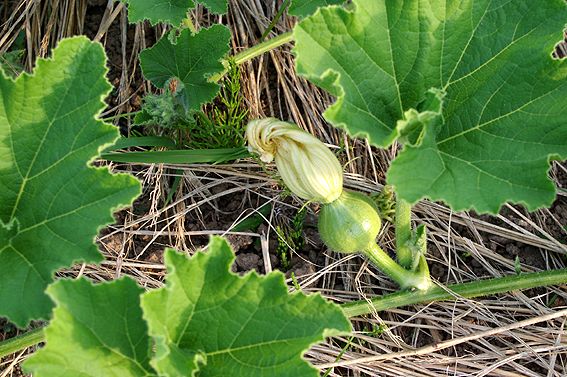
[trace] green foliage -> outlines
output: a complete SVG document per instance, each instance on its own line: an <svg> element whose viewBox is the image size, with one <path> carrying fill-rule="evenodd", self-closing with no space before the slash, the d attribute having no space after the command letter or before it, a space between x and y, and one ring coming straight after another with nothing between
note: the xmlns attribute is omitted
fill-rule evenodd
<svg viewBox="0 0 567 377"><path fill-rule="evenodd" d="M330 5L341 4L345 1L343 0L292 0L288 13L293 16L304 18L314 13L318 8Z"/></svg>
<svg viewBox="0 0 567 377"><path fill-rule="evenodd" d="M179 26L186 17L188 12L196 6L196 3L204 4L208 9L214 13L221 14L226 13L227 7L227 0L203 0L199 1L187 0L121 0L128 4L128 20L133 23L145 20L149 20L152 25L162 22L168 23Z"/></svg>
<svg viewBox="0 0 567 377"><path fill-rule="evenodd" d="M150 366L151 340L147 332L147 325L143 319L140 304L140 295L144 290L128 277L109 283L94 285L84 279L59 281L50 286L47 291L56 304L51 322L45 331L47 344L23 365L36 377L62 376L75 377L79 376L124 377L155 376Z"/></svg>
<svg viewBox="0 0 567 377"><path fill-rule="evenodd" d="M189 375L190 365L199 370L198 376L317 376L317 371L298 356L313 343L322 340L323 334L349 331L350 325L340 310L317 295L288 294L282 273L274 273L261 277L253 272L241 277L228 272L234 258L227 242L215 236L211 241L208 252L197 254L189 261L183 256L170 251L165 255L169 273L166 287L149 293L142 298L142 304L151 334L155 339L158 347L158 357L151 363L161 373Z"/></svg>
<svg viewBox="0 0 567 377"><path fill-rule="evenodd" d="M194 35L187 29L182 30L173 44L169 38L163 38L153 47L140 52L140 62L144 76L156 86L164 88L173 78L181 82L187 111L200 109L201 105L212 100L219 93L219 84L208 81L212 74L224 70L220 60L229 52L230 31L223 25L214 25L207 29L204 29Z"/></svg>
<svg viewBox="0 0 567 377"><path fill-rule="evenodd" d="M163 129L167 132L169 130L175 130L189 128L195 121L191 113L185 106L186 101L183 89L172 92L168 87L162 94L154 94L150 93L144 96L141 110L136 115L133 122L138 125L147 125L149 126L156 125Z"/></svg>
<svg viewBox="0 0 567 377"><path fill-rule="evenodd" d="M232 58L228 62L228 68L227 73L222 83L221 93L218 97L218 103L213 103L210 116L208 118L210 125L209 127L201 127L200 136L198 132L192 132L192 141L195 142L200 139L203 143L207 140L218 148L226 148L243 146L245 142L244 134L245 130L248 111L244 106L240 83L240 69Z"/></svg>
<svg viewBox="0 0 567 377"><path fill-rule="evenodd" d="M272 210L272 204L263 204L254 214L249 216L234 226L231 230L235 232L256 231L260 225L264 223Z"/></svg>
<svg viewBox="0 0 567 377"><path fill-rule="evenodd" d="M8 76L15 79L18 75L24 71L24 67L22 63L23 56L25 51L23 50L15 50L0 54L0 71L2 71Z"/></svg>
<svg viewBox="0 0 567 377"><path fill-rule="evenodd" d="M104 77L106 72L104 52L100 44L90 42L85 36L62 41L53 52L53 59L38 60L34 75L22 74L15 81L0 76L0 303L0 314L23 328L31 319L47 318L53 305L43 291L52 280L54 271L80 261L95 262L103 259L92 241L100 227L113 221L112 210L130 203L140 190L138 181L129 175L111 175L106 168L95 168L87 166L103 147L112 143L118 136L117 129L94 118L106 107L102 99L110 92L110 85Z"/></svg>
<svg viewBox="0 0 567 377"><path fill-rule="evenodd" d="M145 97L141 111L137 113L134 122L138 125L143 125L159 134L166 134L171 138L175 139L178 145L193 149L221 149L242 148L244 144L244 130L247 110L243 107L239 81L239 70L236 66L237 75L233 76L230 71L222 87L221 93L214 102L207 110L189 110L185 105L185 91L179 90L173 92L167 88L163 94L150 94ZM150 157L153 152L148 152Z"/></svg>
<svg viewBox="0 0 567 377"><path fill-rule="evenodd" d="M155 95L151 94L145 97L142 109L135 117L135 123L137 124L157 127L161 131L176 139L177 143L191 149L214 149L241 148L244 144L244 133L248 112L243 104L243 100L240 90L240 70L233 60L228 60L228 68L226 76L222 83L220 93L213 103L204 110L191 110L186 105L186 92L183 88L183 84L175 84L177 90L173 91L168 88L163 94Z"/></svg>
<svg viewBox="0 0 567 377"><path fill-rule="evenodd" d="M567 158L567 127L564 120L567 115L567 62L552 59L551 54L565 24L566 8L564 0L549 0L545 5L529 0L503 2L487 0L416 1L354 0L352 12L339 7L326 8L301 22L294 30L298 72L336 96L337 100L325 113L326 119L356 137L366 137L374 146L387 147L399 137L410 137L387 177L400 197L412 203L424 197L444 201L457 210L473 208L480 212L496 212L505 201L525 204L531 210L552 203L555 188L546 175L550 158ZM445 94L441 115L433 119L421 111L436 112L426 96L432 87ZM408 130L420 137L412 140Z"/></svg>
<svg viewBox="0 0 567 377"><path fill-rule="evenodd" d="M279 225L275 227L278 238L278 244L276 252L280 260L283 272L289 270L291 259L291 250L301 251L305 245L305 241L303 236L304 222L306 214L306 207L302 207L295 215L289 225Z"/></svg>
<svg viewBox="0 0 567 377"><path fill-rule="evenodd" d="M299 356L311 345L332 334L349 331L351 325L338 307L326 301L319 295L289 294L281 273L274 273L261 277L254 272L241 277L229 272L234 256L226 241L219 237L213 237L206 253L200 252L190 259L171 250L165 253L165 262L168 269L167 282L164 288L142 294L142 290L130 278L95 286L83 279L57 282L47 290L56 303L53 320L46 330L47 346L25 363L26 369L38 376L160 376L266 376L318 376L317 371ZM150 335L155 343L155 351L151 346Z"/></svg>

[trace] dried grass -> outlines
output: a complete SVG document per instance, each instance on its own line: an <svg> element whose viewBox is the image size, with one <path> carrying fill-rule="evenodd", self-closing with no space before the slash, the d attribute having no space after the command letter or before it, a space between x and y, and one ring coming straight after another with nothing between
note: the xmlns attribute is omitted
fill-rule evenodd
<svg viewBox="0 0 567 377"><path fill-rule="evenodd" d="M474 300L458 298L450 302L439 302L389 310L353 320L355 331L351 338L334 338L313 347L304 357L332 376L567 376L567 335L565 331L567 288L562 286L506 294ZM301 203L281 198L273 173L264 171L251 161L241 161L230 165L141 165L113 165L114 170L132 172L144 182L144 199L149 205L144 213L124 212L119 225L112 226L98 239L107 261L99 265L82 265L60 273L66 276L87 276L96 281L106 281L125 275L133 277L145 288L162 286L165 271L158 252L166 246L192 253L205 236L212 234L233 235L261 239L265 270L271 270L269 237L273 238L274 226L290 207L299 207ZM456 213L442 205L424 201L415 207L415 221L427 225L430 244L428 257L434 277L441 284L515 274L514 254L521 254L521 271L566 268L567 235L563 226L567 221L567 214L544 209L530 214L510 205L496 218L481 217L468 213ZM353 141L327 124L321 114L333 100L328 95L296 75L289 45L242 65L242 90L252 118L271 116L293 121L334 147L345 149L346 187L365 192L379 191L394 150L376 151L360 140ZM20 1L3 3L11 9L0 28L0 52L6 51L22 27L26 32L28 69L37 56L42 56L62 37L83 32L87 2L83 0ZM360 258L325 252L325 265L314 265L311 272L297 278L305 292L319 292L338 302L365 299L395 290L395 285ZM136 54L145 47L148 35L162 35L163 27L153 30L146 25L135 25L133 40L129 41L125 9L121 4L109 1L95 38L106 44L117 35L108 36L112 24L119 29L121 72L116 85L119 90L118 100L106 114L128 113L134 107L133 100L150 89L148 83L140 81ZM233 30L232 48L236 52L255 44L277 11L278 1L257 0L233 1L227 21ZM232 226L208 230L204 225L221 216L228 216L240 221L253 214L267 201L274 205L269 226L257 232L231 232ZM17 365L30 353L22 352L0 362L1 377L16 375ZM162 206L173 175L181 175L182 182L169 206ZM386 225L380 235L379 243L389 251L393 248L392 226ZM193 13L201 26L220 21L198 7ZM272 36L289 30L295 21L285 16L274 28ZM227 211L218 204L225 197L241 199L235 209ZM567 176L566 168L556 162L552 174L560 186L560 176ZM567 199L564 189L556 201L564 206ZM521 250L530 248L532 256Z"/></svg>

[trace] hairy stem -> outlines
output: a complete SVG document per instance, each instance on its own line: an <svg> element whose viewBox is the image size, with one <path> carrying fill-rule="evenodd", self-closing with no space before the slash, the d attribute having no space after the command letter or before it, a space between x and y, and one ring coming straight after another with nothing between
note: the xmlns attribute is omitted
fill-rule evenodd
<svg viewBox="0 0 567 377"><path fill-rule="evenodd" d="M411 219L411 205L403 199L396 198L395 227L396 251L397 260L401 266L407 269L411 269L413 264L413 255L412 250L408 247L408 243L411 239L412 234Z"/></svg>
<svg viewBox="0 0 567 377"><path fill-rule="evenodd" d="M397 263L383 250L376 244L372 244L367 249L362 252L374 265L387 275L403 289L416 288L420 290L427 289L431 285L428 268L424 256L422 256L423 260L420 263L419 268L415 271L408 270L402 267ZM424 263L425 265L425 271L421 268Z"/></svg>
<svg viewBox="0 0 567 377"><path fill-rule="evenodd" d="M0 359L11 354L44 341L43 327L41 327L30 331L16 337L0 342Z"/></svg>
<svg viewBox="0 0 567 377"><path fill-rule="evenodd" d="M293 32L286 32L275 37L260 43L241 52L233 56L234 62L239 65L265 53L292 41L293 39ZM228 71L228 64L225 60L225 69L218 74L212 76L208 81L216 82L220 80Z"/></svg>
<svg viewBox="0 0 567 377"><path fill-rule="evenodd" d="M445 287L441 286L433 286L426 290L418 291L408 291L398 292L372 299L370 303L364 300L341 304L343 310L348 317L354 317L375 312L421 303L426 303L434 301L453 300L457 298L470 298L503 293L511 291L563 284L567 283L567 269L548 271L524 274L451 285ZM0 359L13 353L41 342L45 340L43 328L38 328L17 337L0 342Z"/></svg>
<svg viewBox="0 0 567 377"><path fill-rule="evenodd" d="M555 270L523 274L483 280L445 286L435 285L426 290L396 292L396 293L381 296L373 299L369 302L364 300L347 303L342 305L343 310L348 317L353 317L371 313L375 311L381 311L404 306L421 303L426 303L434 301L453 300L460 298L471 298L502 293L517 290L528 289L553 285L565 284L567 281L567 269Z"/></svg>

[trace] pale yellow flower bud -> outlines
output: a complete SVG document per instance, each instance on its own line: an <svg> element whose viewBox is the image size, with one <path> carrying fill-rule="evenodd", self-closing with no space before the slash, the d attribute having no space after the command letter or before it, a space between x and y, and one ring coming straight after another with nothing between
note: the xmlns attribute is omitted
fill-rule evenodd
<svg viewBox="0 0 567 377"><path fill-rule="evenodd" d="M274 160L281 176L287 187L296 195L306 200L324 203L330 203L337 199L342 193L343 177L341 165L335 156L320 140L291 123L284 122L274 118L267 118L251 121L248 125L246 131L250 152L259 154L262 161L267 162Z"/></svg>

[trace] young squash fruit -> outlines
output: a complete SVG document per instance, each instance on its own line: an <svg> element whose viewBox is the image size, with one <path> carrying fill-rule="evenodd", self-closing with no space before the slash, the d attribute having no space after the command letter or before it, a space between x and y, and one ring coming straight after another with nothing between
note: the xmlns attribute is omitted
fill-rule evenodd
<svg viewBox="0 0 567 377"><path fill-rule="evenodd" d="M342 167L333 153L319 140L312 135L300 129L296 125L273 118L250 121L246 131L250 151L257 153L264 162L270 162L275 158L276 165L285 184L294 194L306 200L323 204L319 217L318 226L321 238L328 247L336 252L349 253L361 252L374 243L381 226L381 221L375 204L367 197L360 193L344 191L342 186L343 180Z"/></svg>
<svg viewBox="0 0 567 377"><path fill-rule="evenodd" d="M381 227L381 221L376 204L365 194L342 190L343 176L341 165L335 156L320 140L300 129L296 125L271 118L251 121L246 129L246 133L250 152L259 154L262 161L267 162L274 160L284 182L293 193L306 200L323 204L319 214L318 228L321 239L332 250L343 253L360 253L389 276L403 289L415 289L426 290L431 284L428 268L424 256L420 256L419 263L415 270L408 270L401 266L376 244L376 239Z"/></svg>
<svg viewBox="0 0 567 377"><path fill-rule="evenodd" d="M335 251L343 253L354 253L363 251L376 242L376 238L381 228L381 220L378 214L376 205L365 195L357 192L343 191L340 197L333 202L323 205L319 214L318 227L321 239L330 248Z"/></svg>

